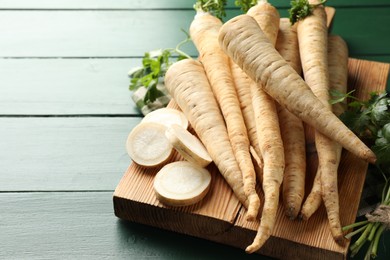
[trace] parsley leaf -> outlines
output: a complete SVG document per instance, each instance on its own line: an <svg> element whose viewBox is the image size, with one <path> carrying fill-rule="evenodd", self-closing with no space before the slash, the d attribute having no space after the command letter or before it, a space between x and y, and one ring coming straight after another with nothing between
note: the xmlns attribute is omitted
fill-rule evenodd
<svg viewBox="0 0 390 260"><path fill-rule="evenodd" d="M197 0L193 7L196 11L201 11L210 13L221 20L222 20L222 18L226 16L225 7L227 3L227 0Z"/></svg>
<svg viewBox="0 0 390 260"><path fill-rule="evenodd" d="M325 0L322 1L317 4L310 4L308 0L292 0L290 4L291 8L287 11L289 11L289 18L292 25L310 15L311 15L315 7L323 4L327 1Z"/></svg>
<svg viewBox="0 0 390 260"><path fill-rule="evenodd" d="M387 169L389 171L388 167L390 166L390 123L386 123L378 132L378 137L375 141L375 146L374 144L372 148L373 152L377 155L377 164L382 165L386 165L386 167L382 167L383 169Z"/></svg>
<svg viewBox="0 0 390 260"><path fill-rule="evenodd" d="M386 122L390 122L390 98L386 98L386 94L381 94L383 95L376 95L375 97L375 101L372 105L371 114L373 123L374 121L378 125L382 125L386 123Z"/></svg>
<svg viewBox="0 0 390 260"><path fill-rule="evenodd" d="M130 78L130 83L129 88L131 91L135 91L142 87L146 89L143 99L142 105L147 105L154 102L158 98L167 95L158 87L162 85L164 76L166 72L173 63L179 60L183 59L190 58L187 54L180 50L180 46L186 43L191 40L187 32L187 38L178 44L175 49L171 48L154 50L149 52L146 52L142 60L142 66L131 69L128 74ZM176 58L173 56L178 54L179 56Z"/></svg>
<svg viewBox="0 0 390 260"><path fill-rule="evenodd" d="M384 172L390 175L390 94L385 92L381 94L375 93L371 93L368 101L362 101L352 98L354 101L349 104L350 109L349 109L340 115L340 119L360 138L369 145L377 157L377 166ZM335 102L343 100L342 95L335 94L336 99L332 100ZM344 97L351 97L348 92Z"/></svg>
<svg viewBox="0 0 390 260"><path fill-rule="evenodd" d="M235 5L241 8L241 9L244 13L248 13L246 12L253 6L257 4L258 0L235 0Z"/></svg>

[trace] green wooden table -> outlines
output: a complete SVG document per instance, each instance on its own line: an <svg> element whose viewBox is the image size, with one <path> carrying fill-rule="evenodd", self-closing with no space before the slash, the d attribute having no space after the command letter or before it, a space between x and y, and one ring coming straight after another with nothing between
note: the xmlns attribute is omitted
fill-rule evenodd
<svg viewBox="0 0 390 260"><path fill-rule="evenodd" d="M0 0L0 242L0 259L211 259L228 258L253 259L266 258L255 255L246 255L242 250L118 219L113 212L112 195L115 188L130 162L124 146L127 135L142 118L130 97L127 73L130 68L139 65L144 52L155 49L174 46L185 37L180 28L187 30L194 14L192 7L194 1L166 0L88 0L82 1L66 0ZM344 1L329 0L328 5L337 9L333 32L342 35L349 45L351 57L377 61L390 62L390 0L368 0ZM390 259L390 241L384 239L380 244L380 259ZM286 16L289 1L270 1L278 7L282 16ZM229 18L240 12L230 0L227 13ZM195 47L188 45L185 50L192 55L196 55Z"/></svg>

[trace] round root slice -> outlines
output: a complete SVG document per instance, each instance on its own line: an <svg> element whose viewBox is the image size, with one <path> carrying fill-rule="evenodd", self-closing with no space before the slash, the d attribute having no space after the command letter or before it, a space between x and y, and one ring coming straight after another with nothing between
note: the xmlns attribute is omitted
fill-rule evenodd
<svg viewBox="0 0 390 260"><path fill-rule="evenodd" d="M166 128L161 124L149 122L145 122L137 125L130 133L127 139L126 146L127 151L132 160L137 164L146 167L152 167L159 166L165 163L170 159L172 154L174 150L172 146L165 136L165 132Z"/></svg>
<svg viewBox="0 0 390 260"><path fill-rule="evenodd" d="M192 163L185 161L180 161L166 164L156 175L154 181L154 189L158 200L162 203L168 206L186 206L194 204L203 199L209 190L211 181L211 176L208 170Z"/></svg>
<svg viewBox="0 0 390 260"><path fill-rule="evenodd" d="M167 138L173 147L188 161L198 165L202 167L205 167L212 162L212 160L209 154L204 146L198 138L185 129L177 125L173 125L167 129L165 133Z"/></svg>
<svg viewBox="0 0 390 260"><path fill-rule="evenodd" d="M149 113L143 118L141 122L153 122L161 124L167 127L169 127L172 125L176 124L181 126L185 129L187 129L189 124L189 123L183 112L180 111L176 109L170 108L160 108Z"/></svg>

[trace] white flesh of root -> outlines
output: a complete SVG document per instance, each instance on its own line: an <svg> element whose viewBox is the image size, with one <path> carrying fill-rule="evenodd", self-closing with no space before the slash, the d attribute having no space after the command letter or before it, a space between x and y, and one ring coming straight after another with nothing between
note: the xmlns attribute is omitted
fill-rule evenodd
<svg viewBox="0 0 390 260"><path fill-rule="evenodd" d="M189 161L202 167L205 167L212 162L212 160L206 149L199 139L188 131L180 126L176 125L172 125L171 127L167 128L165 134L167 138L173 147L177 150L179 154L183 156L185 160Z"/></svg>
<svg viewBox="0 0 390 260"><path fill-rule="evenodd" d="M168 161L173 153L173 148L165 136L166 127L160 124L151 122L143 122L134 127L130 133L127 139L126 146L127 151L132 160L137 164L141 166L148 167L153 167L160 166Z"/></svg>
<svg viewBox="0 0 390 260"><path fill-rule="evenodd" d="M141 122L153 122L161 124L167 127L171 127L170 126L175 124L179 125L185 129L187 129L189 124L189 123L183 112L180 111L172 108L160 108L149 113L143 118Z"/></svg>
<svg viewBox="0 0 390 260"><path fill-rule="evenodd" d="M177 162L173 162L166 165L156 174L154 181L154 188L157 199L162 203L168 206L186 206L194 204L202 200L206 195L209 190L211 181L211 176L208 170L192 163L185 161L179 161Z"/></svg>

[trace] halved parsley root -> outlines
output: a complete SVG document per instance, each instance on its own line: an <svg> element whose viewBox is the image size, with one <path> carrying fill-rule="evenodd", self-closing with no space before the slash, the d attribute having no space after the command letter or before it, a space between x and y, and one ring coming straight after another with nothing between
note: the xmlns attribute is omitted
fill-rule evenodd
<svg viewBox="0 0 390 260"><path fill-rule="evenodd" d="M212 160L206 149L199 139L195 136L185 129L178 125L173 125L167 129L165 133L168 140L171 144L186 160L202 167L205 167L212 162Z"/></svg>
<svg viewBox="0 0 390 260"><path fill-rule="evenodd" d="M166 127L158 123L150 122L139 123L136 127L135 126L128 136L126 143L126 148L129 155L133 161L137 164L141 166L148 167L153 167L160 166L167 162L171 157L174 150L172 146L168 140L165 136Z"/></svg>
<svg viewBox="0 0 390 260"><path fill-rule="evenodd" d="M161 124L162 124L167 127L168 127L175 124L179 125L185 129L187 129L189 124L187 119L184 114L180 111L175 109L169 108L160 108L149 113L143 118L141 122L155 122Z"/></svg>
<svg viewBox="0 0 390 260"><path fill-rule="evenodd" d="M202 200L209 191L211 180L211 176L208 170L190 162L184 161L177 162L173 162L166 165L157 173L154 179L154 188L157 199L162 203L169 206L186 206L194 204Z"/></svg>

